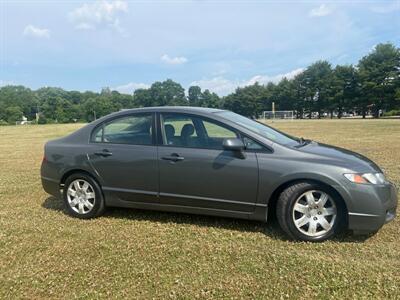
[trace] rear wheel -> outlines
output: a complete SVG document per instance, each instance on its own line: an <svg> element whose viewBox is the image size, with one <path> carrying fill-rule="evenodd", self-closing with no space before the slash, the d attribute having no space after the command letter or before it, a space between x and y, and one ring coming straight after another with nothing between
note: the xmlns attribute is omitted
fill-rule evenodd
<svg viewBox="0 0 400 300"><path fill-rule="evenodd" d="M66 206L68 213L73 216L78 218L87 219L99 216L103 213L105 208L103 195L100 187L96 181L91 177L83 173L77 173L68 177L65 183L63 193L64 202Z"/></svg>
<svg viewBox="0 0 400 300"><path fill-rule="evenodd" d="M315 183L302 182L293 185L285 189L280 196L277 205L277 215L278 221L283 230L293 239L308 241L323 241L335 235L339 230L343 221L343 209L340 201L335 193L323 186Z"/></svg>

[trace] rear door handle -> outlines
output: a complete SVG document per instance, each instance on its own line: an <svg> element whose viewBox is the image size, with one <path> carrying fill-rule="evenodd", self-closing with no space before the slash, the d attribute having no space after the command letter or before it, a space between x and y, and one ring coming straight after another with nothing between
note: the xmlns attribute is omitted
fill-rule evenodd
<svg viewBox="0 0 400 300"><path fill-rule="evenodd" d="M94 153L95 155L105 157L112 156L112 154L109 150L105 149L102 151L96 152Z"/></svg>
<svg viewBox="0 0 400 300"><path fill-rule="evenodd" d="M169 156L163 156L162 159L164 160L168 160L174 162L183 161L184 159L184 157L180 156L176 153L174 153Z"/></svg>

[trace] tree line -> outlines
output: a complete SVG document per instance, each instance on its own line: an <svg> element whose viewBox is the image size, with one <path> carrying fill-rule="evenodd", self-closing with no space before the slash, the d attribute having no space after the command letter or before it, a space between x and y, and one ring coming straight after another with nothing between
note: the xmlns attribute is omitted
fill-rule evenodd
<svg viewBox="0 0 400 300"><path fill-rule="evenodd" d="M292 79L284 78L278 83L270 82L264 85L257 83L244 87L239 87L231 94L221 97L207 89L203 90L198 86L190 86L187 93L180 84L170 79L152 84L150 88L135 90L132 95L124 94L105 88L99 93L93 92L66 91L60 88L46 87L35 90L22 86L8 85L0 88L0 124L14 124L24 116L29 120L37 121L42 124L49 123L89 122L95 119L120 109L152 106L185 105L228 109L249 117L256 117L266 110L270 110L274 101L276 110L293 110L298 118L306 118L328 116L341 118L345 112L354 112L365 117L368 113L378 118L382 110L387 115L400 115L400 49L389 43L376 45L372 51L359 60L358 65L338 65L334 67L327 61L317 61Z"/></svg>

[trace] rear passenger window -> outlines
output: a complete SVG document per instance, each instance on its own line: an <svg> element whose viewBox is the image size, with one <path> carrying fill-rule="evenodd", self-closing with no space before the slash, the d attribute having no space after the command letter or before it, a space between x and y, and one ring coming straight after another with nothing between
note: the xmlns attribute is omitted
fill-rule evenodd
<svg viewBox="0 0 400 300"><path fill-rule="evenodd" d="M141 115L135 115L119 118L109 122L95 131L92 137L92 141L97 142L110 143L123 144L146 145L152 145L152 115L150 114Z"/></svg>

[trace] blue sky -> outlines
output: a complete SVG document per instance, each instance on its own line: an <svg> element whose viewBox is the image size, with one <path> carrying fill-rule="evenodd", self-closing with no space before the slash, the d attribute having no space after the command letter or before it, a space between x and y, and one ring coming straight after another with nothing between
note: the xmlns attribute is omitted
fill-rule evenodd
<svg viewBox="0 0 400 300"><path fill-rule="evenodd" d="M195 84L224 95L232 91L238 86L244 86L256 82L277 81L284 76L291 77L316 60L326 59L334 65L355 63L378 43L389 41L400 47L400 1L222 1L196 0L192 1L9 1L0 0L0 68L0 85L21 84L35 89L44 86L55 86L70 90L88 90L97 91L107 86L130 94L135 88L146 87L155 81L171 78L186 87Z"/></svg>

